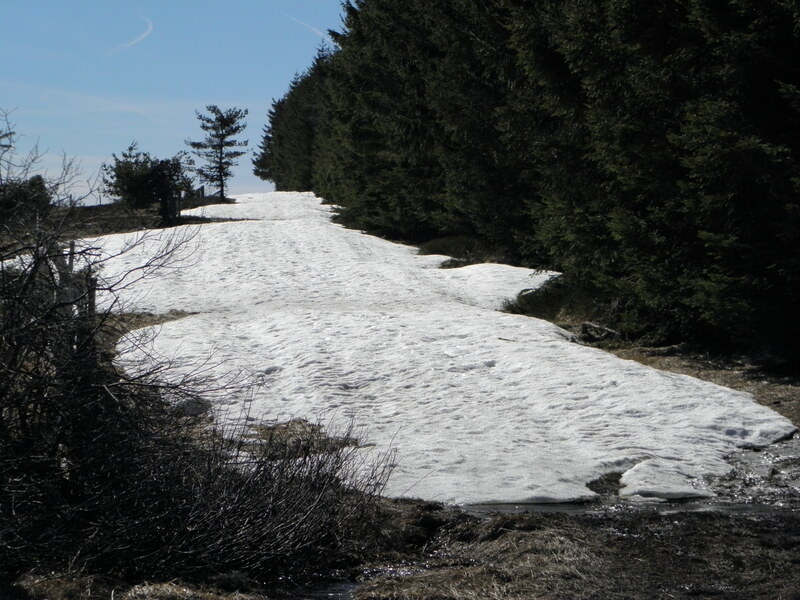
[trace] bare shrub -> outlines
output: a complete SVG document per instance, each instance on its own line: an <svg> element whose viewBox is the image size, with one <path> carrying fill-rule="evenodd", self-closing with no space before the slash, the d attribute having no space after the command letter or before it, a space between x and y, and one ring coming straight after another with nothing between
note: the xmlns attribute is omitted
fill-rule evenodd
<svg viewBox="0 0 800 600"><path fill-rule="evenodd" d="M271 437L249 438L243 430L221 431L209 425L206 416L189 414L180 407L202 403L203 381L195 378L163 378L170 365L147 363L133 373L122 372L113 365L106 347L114 336L109 311L117 306L118 293L134 281L166 266L191 240L191 234L179 233L156 245L148 260L108 282L97 275L107 258L90 245L66 243L69 210L77 201L62 192L72 176L67 172L51 189L61 211L38 211L31 217L2 222L0 253L0 578L13 578L24 572L100 573L128 577L205 577L236 569L263 580L316 567L351 551L373 496L381 490L387 474L384 464L361 466L357 447L345 444L319 446L319 430L309 429L314 437L307 443L270 447ZM0 189L29 174L33 158L14 159L12 130L6 126L0 158ZM125 253L149 240L143 233L121 250ZM103 313L95 308L97 292L110 299Z"/></svg>

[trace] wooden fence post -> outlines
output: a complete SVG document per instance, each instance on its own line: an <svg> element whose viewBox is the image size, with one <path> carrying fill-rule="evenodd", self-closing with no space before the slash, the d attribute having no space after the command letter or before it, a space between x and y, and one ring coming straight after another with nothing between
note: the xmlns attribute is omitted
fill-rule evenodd
<svg viewBox="0 0 800 600"><path fill-rule="evenodd" d="M69 272L73 272L74 262L75 248L76 248L74 240L71 240L69 246L68 264L67 268Z"/></svg>
<svg viewBox="0 0 800 600"><path fill-rule="evenodd" d="M98 279L93 276L91 268L87 267L76 271L77 255L75 242L71 240L67 256L62 252L44 258L51 266L54 275L51 279L57 304L62 338L57 341L58 346L56 360L64 368L71 369L77 364L96 363L99 358L95 339L96 317L96 295ZM77 356L80 351L84 356Z"/></svg>

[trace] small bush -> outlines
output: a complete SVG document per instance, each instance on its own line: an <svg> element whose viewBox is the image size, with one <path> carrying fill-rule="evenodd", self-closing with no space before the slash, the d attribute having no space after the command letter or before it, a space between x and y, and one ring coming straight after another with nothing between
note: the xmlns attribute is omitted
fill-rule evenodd
<svg viewBox="0 0 800 600"><path fill-rule="evenodd" d="M104 191L113 197L130 209L144 209L158 203L161 218L165 225L172 226L178 223L178 205L175 199L180 197L183 193L189 194L193 192L192 182L187 173L190 167L190 162L185 153L180 153L168 159L158 159L145 152L139 151L135 141L118 157L112 153L113 163L102 165L102 179Z"/></svg>

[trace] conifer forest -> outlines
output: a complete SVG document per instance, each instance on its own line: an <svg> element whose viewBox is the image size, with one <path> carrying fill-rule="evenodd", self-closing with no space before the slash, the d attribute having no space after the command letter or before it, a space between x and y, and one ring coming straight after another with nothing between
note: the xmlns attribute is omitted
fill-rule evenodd
<svg viewBox="0 0 800 600"><path fill-rule="evenodd" d="M661 344L692 342L797 360L800 293L800 3L796 0L480 0L423 1L353 0L345 3L342 30L333 33L334 47L321 49L310 68L295 78L285 95L273 102L254 163L256 175L274 182L278 190L311 190L339 207L342 223L390 238L417 243L453 235L476 241L514 264L561 271L561 294L588 296L605 323L632 339Z"/></svg>

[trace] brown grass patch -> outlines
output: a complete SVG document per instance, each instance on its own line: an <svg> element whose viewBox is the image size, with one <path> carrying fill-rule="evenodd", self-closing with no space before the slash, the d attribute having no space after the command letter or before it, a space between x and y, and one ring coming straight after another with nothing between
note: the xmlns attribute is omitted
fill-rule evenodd
<svg viewBox="0 0 800 600"><path fill-rule="evenodd" d="M160 584L142 584L134 586L122 595L115 596L115 600L240 600L269 600L266 596L259 594L253 594L237 592L220 592L203 590L175 583L162 583Z"/></svg>
<svg viewBox="0 0 800 600"><path fill-rule="evenodd" d="M5 600L47 600L269 600L269 596L253 592L227 591L177 582L131 584L107 578L94 576L74 577L60 577L56 576L44 577L28 576L13 587L13 592L0 589L0 599Z"/></svg>
<svg viewBox="0 0 800 600"><path fill-rule="evenodd" d="M302 457L311 454L333 453L348 447L356 447L360 445L357 439L350 436L348 432L341 436L332 435L326 432L322 425L312 423L304 419L294 419L286 422L251 425L244 437L245 441L252 440L252 447L261 449L268 452L272 458Z"/></svg>
<svg viewBox="0 0 800 600"><path fill-rule="evenodd" d="M433 558L427 561L425 571L402 576L393 574L375 579L363 585L356 595L357 600L392 600L407 599L448 600L563 598L581 588L591 587L606 562L598 552L601 545L587 541L587 533L568 523L547 524L529 516L501 515L485 522L463 521L445 531L433 544Z"/></svg>

